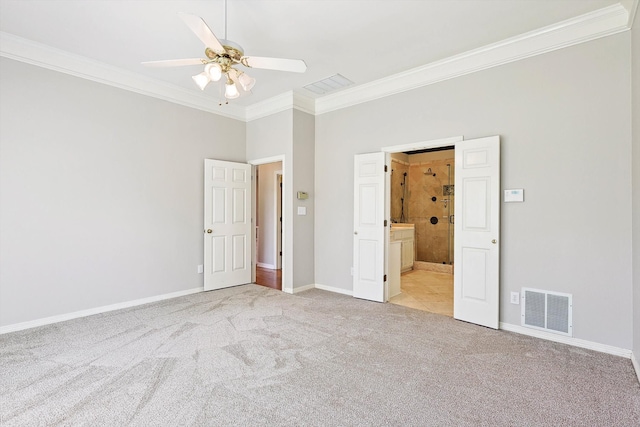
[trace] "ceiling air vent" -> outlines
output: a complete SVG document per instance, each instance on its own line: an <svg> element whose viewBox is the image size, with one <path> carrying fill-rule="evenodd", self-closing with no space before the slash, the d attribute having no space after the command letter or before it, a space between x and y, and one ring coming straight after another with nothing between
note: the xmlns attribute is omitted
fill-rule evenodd
<svg viewBox="0 0 640 427"><path fill-rule="evenodd" d="M522 288L523 301L521 315L521 325L527 327L564 335L572 336L572 295L527 288Z"/></svg>
<svg viewBox="0 0 640 427"><path fill-rule="evenodd" d="M304 88L314 93L321 95L338 90L351 85L355 83L354 82L339 74L335 75L305 86Z"/></svg>

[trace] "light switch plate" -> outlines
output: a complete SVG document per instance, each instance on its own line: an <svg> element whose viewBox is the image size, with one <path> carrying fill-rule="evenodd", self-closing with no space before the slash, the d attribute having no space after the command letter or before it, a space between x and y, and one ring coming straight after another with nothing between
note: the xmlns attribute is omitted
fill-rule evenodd
<svg viewBox="0 0 640 427"><path fill-rule="evenodd" d="M297 214L300 215L305 215L307 214L306 209L306 207L298 207L297 210Z"/></svg>

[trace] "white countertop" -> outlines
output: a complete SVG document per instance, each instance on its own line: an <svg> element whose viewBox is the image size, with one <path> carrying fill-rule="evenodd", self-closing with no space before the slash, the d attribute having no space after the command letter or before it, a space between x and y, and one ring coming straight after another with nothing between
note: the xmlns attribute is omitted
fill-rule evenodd
<svg viewBox="0 0 640 427"><path fill-rule="evenodd" d="M391 223L391 229L412 229L414 228L414 224L404 223Z"/></svg>

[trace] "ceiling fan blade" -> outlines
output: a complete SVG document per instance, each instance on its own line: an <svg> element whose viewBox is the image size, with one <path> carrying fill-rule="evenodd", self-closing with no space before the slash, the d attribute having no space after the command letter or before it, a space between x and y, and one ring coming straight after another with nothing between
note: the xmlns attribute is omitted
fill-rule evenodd
<svg viewBox="0 0 640 427"><path fill-rule="evenodd" d="M180 12L179 15L181 18L187 25L204 44L207 47L218 53L224 53L225 49L203 19L197 16Z"/></svg>
<svg viewBox="0 0 640 427"><path fill-rule="evenodd" d="M190 58L188 59L162 60L158 61L152 61L142 62L142 66L143 65L150 67L160 68L167 67L174 67L194 65L202 65L203 61L198 58Z"/></svg>
<svg viewBox="0 0 640 427"><path fill-rule="evenodd" d="M303 60L293 59L288 59L247 56L241 57L241 63L246 66L253 68L295 72L304 73L307 67L305 62Z"/></svg>

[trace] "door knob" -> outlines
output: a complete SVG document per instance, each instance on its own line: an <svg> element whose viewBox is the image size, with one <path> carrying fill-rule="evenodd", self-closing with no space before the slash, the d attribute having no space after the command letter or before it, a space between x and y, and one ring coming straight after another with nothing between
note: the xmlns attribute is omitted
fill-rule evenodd
<svg viewBox="0 0 640 427"><path fill-rule="evenodd" d="M212 232L212 229L208 229L205 231L209 234L213 233Z"/></svg>
<svg viewBox="0 0 640 427"><path fill-rule="evenodd" d="M495 240L494 238L492 241L493 244L496 244L497 242L496 238Z"/></svg>
<svg viewBox="0 0 640 427"><path fill-rule="evenodd" d="M357 235L359 233L356 231L354 231L354 235Z"/></svg>

